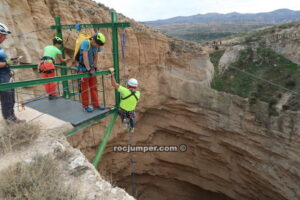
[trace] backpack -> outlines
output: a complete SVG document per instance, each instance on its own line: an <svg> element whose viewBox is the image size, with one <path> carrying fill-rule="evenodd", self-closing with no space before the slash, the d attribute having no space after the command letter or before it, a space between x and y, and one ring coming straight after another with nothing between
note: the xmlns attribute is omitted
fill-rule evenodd
<svg viewBox="0 0 300 200"><path fill-rule="evenodd" d="M80 50L81 44L84 40L88 40L89 46L88 50L90 50L91 46L90 42L90 38L93 37L86 33L80 33L77 39L76 38L76 43L75 47L74 56L75 61L80 62Z"/></svg>

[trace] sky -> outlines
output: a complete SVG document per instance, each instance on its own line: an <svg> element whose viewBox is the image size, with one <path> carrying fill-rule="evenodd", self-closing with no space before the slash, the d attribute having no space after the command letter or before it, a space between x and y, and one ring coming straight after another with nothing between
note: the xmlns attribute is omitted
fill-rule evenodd
<svg viewBox="0 0 300 200"><path fill-rule="evenodd" d="M165 19L177 16L186 16L198 14L203 14L211 12L226 13L233 12L248 13L267 12L282 8L288 8L294 10L300 10L300 0L95 0L98 2L102 3L107 6L114 9L128 17L132 18L138 21L147 21L161 19Z"/></svg>

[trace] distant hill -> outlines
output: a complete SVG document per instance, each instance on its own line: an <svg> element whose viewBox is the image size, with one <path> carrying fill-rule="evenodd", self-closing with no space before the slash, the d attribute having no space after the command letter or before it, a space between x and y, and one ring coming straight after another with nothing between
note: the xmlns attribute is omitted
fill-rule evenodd
<svg viewBox="0 0 300 200"><path fill-rule="evenodd" d="M191 16L183 17L176 17L168 19L162 20L143 22L145 24L152 27L156 28L164 33L180 38L188 40L192 40L196 41L200 40L212 40L255 29L273 25L287 23L296 21L300 20L300 11L295 11L287 9L281 9L270 12L251 14L244 14L233 12L234 13L222 14L216 13L200 14Z"/></svg>

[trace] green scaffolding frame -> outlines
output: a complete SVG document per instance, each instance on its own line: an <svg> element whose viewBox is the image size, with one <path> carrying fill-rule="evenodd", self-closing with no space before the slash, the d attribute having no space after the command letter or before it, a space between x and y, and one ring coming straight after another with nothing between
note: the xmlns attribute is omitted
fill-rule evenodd
<svg viewBox="0 0 300 200"><path fill-rule="evenodd" d="M37 79L17 82L0 84L0 90L5 90L25 87L37 85L54 82L63 82L63 98L70 98L72 95L69 90L68 83L69 80L75 80L91 76L87 73L68 75L68 70L75 70L66 66L65 62L60 65L56 65L57 68L60 68L61 72L61 76L50 78ZM102 119L111 115L112 113L112 118L109 123L94 159L93 160L93 164L96 168L98 166L105 149L109 137L111 133L116 120L118 114L118 110L120 102L120 95L115 89L115 106L109 112L102 114L75 127L69 131L64 134L67 137L73 135L79 131L84 129L98 122ZM115 70L115 74L116 82L120 84L119 63L119 48L118 29L130 27L130 23L118 23L118 14L112 11L111 16L112 23L92 24L80 24L80 29L88 29L93 28L97 29L104 28L112 28L112 43L113 65ZM56 30L57 36L63 38L62 29L76 29L76 25L61 25L60 17L55 17L55 26L51 26L51 29ZM37 65L20 65L16 66L11 66L11 69L18 69L37 68ZM107 70L103 70L95 73L94 75L97 76L109 75L111 73ZM65 58L65 54L64 47L62 47L62 57Z"/></svg>

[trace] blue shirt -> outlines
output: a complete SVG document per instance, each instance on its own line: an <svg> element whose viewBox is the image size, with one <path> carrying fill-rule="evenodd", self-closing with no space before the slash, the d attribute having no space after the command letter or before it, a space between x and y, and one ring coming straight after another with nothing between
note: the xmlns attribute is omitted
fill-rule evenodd
<svg viewBox="0 0 300 200"><path fill-rule="evenodd" d="M82 41L80 49L80 53L79 58L80 63L84 63L83 58L83 51L88 51L88 58L90 66L93 66L94 60L98 54L98 52L101 52L102 50L101 48L97 48L93 47L90 43L91 42L87 40L83 40L85 41ZM79 70L77 71L81 71L86 72L86 70L84 66L79 66ZM90 50L89 48L90 45Z"/></svg>
<svg viewBox="0 0 300 200"><path fill-rule="evenodd" d="M4 49L0 48L0 62L6 62L7 60L7 54L2 50ZM9 67L7 66L3 68L0 68L0 74L4 74L9 71L10 71Z"/></svg>

